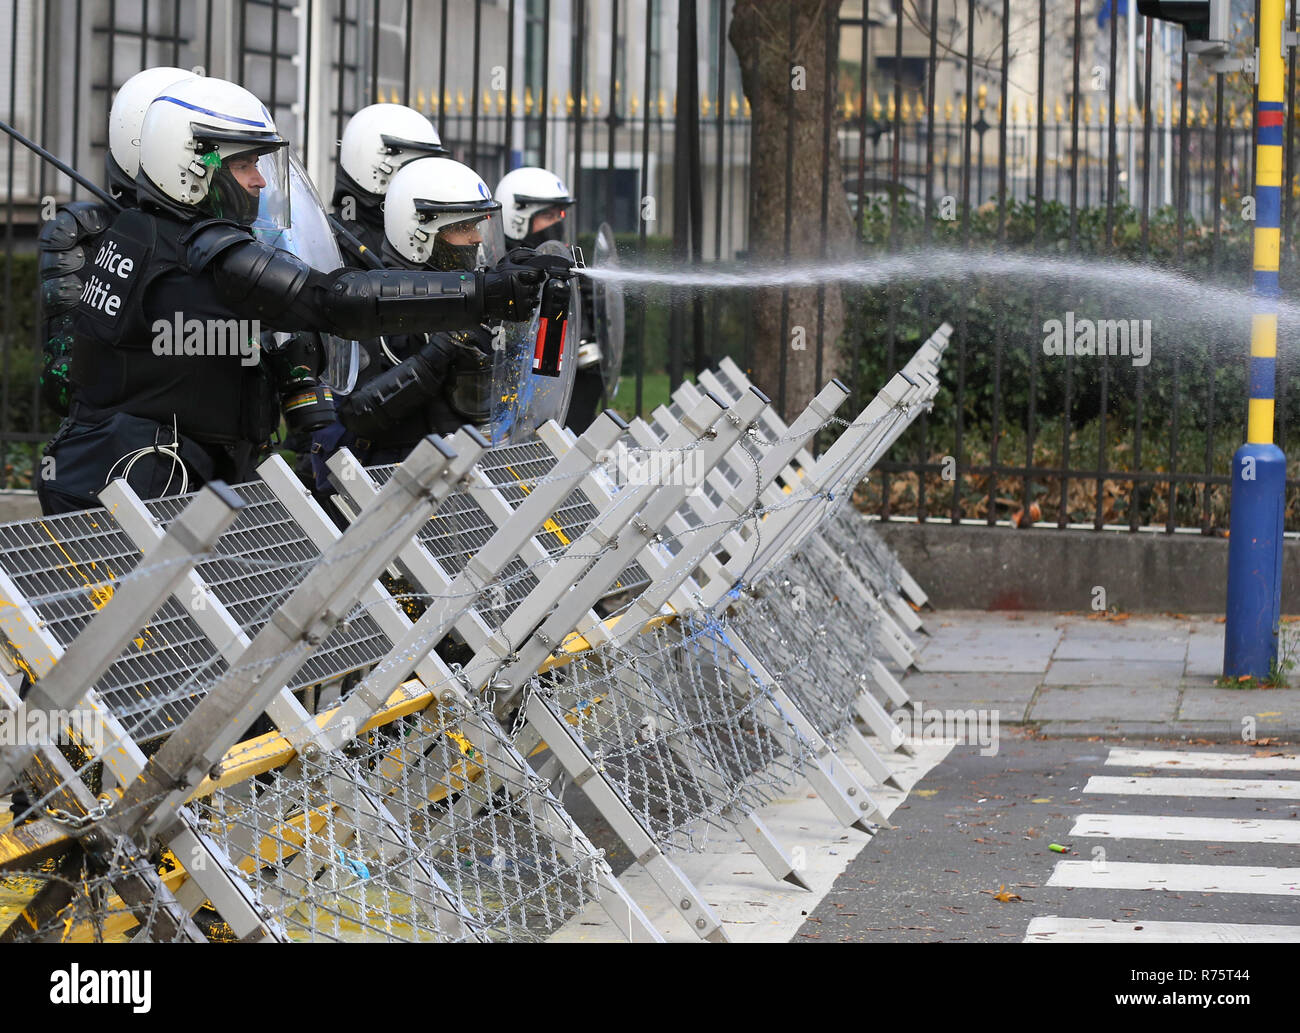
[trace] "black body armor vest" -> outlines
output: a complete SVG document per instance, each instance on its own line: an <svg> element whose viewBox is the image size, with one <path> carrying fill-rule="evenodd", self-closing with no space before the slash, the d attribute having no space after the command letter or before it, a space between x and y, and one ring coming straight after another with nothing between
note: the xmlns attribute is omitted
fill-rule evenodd
<svg viewBox="0 0 1300 1033"><path fill-rule="evenodd" d="M192 266L187 243L211 221L188 223L137 210L124 210L111 224L83 273L84 285L76 315L73 375L79 392L76 419L94 423L120 412L170 425L175 418L179 433L200 442L225 445L266 439L278 424L278 401L260 362L258 321L236 318L218 296L213 278Z"/></svg>

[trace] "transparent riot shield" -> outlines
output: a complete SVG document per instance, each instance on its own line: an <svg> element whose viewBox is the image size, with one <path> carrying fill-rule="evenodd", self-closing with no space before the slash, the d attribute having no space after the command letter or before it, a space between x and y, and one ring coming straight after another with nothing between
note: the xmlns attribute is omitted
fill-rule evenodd
<svg viewBox="0 0 1300 1033"><path fill-rule="evenodd" d="M624 293L621 285L607 281L596 281L594 285L593 308L595 326L587 329L600 346L601 368L607 403L615 398L619 382L624 351L625 314L624 309ZM618 265L614 234L608 223L601 223L596 232L591 264L594 269L609 269Z"/></svg>
<svg viewBox="0 0 1300 1033"><path fill-rule="evenodd" d="M580 320L581 302L577 276L567 281L550 281L543 287L542 300L529 322L505 322L495 331L490 438L493 446L526 440L543 423L551 418L564 425L577 371L577 348L581 333ZM546 242L537 250L572 257L572 249L557 242Z"/></svg>
<svg viewBox="0 0 1300 1033"><path fill-rule="evenodd" d="M291 148L284 148L288 166L284 189L277 186L269 179L259 195L259 214L252 227L255 236L273 246L288 251L320 271L329 272L341 267L344 263L325 209L316 190L296 153ZM344 340L331 334L320 334L324 350L324 362L320 377L335 393L346 394L353 389L357 377L360 349L357 341Z"/></svg>

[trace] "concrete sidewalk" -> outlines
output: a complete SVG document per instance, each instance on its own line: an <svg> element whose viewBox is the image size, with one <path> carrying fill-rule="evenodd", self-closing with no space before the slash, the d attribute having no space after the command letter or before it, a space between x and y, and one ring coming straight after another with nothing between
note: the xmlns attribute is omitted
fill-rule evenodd
<svg viewBox="0 0 1300 1033"><path fill-rule="evenodd" d="M1224 627L1212 617L1132 616L1125 620L1093 620L1085 616L1032 612L942 610L924 615L926 634L917 638L922 650L919 665L902 679L907 691L927 708L997 709L1001 723L1034 725L1046 736L1104 736L1165 737L1241 742L1244 738L1300 739L1300 688L1238 689L1215 686L1222 664ZM1291 685L1300 686L1300 664L1286 676ZM1283 625L1285 638L1293 625Z"/></svg>

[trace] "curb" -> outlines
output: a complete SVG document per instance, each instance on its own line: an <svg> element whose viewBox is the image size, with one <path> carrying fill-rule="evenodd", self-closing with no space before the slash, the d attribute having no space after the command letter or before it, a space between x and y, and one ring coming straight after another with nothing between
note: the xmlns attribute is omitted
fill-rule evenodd
<svg viewBox="0 0 1300 1033"><path fill-rule="evenodd" d="M1108 738L1202 740L1217 743L1243 745L1240 724L1220 721L1200 722L1173 721L1169 722L1106 721L1102 718L1074 721L1051 720L1039 723L1031 721L1009 723L1005 726L1029 732L1045 738L1072 739L1100 737ZM1264 738L1270 740L1268 746L1300 742L1300 727L1288 725L1271 726L1260 722L1257 726L1255 743Z"/></svg>

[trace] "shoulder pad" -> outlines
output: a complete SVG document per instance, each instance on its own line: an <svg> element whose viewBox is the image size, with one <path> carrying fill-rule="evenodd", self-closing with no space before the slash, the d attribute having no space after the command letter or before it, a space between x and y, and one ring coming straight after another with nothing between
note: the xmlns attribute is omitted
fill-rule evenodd
<svg viewBox="0 0 1300 1033"><path fill-rule="evenodd" d="M58 207L54 218L43 224L38 236L38 249L43 252L68 250L102 233L111 220L111 214L106 206L84 202L73 202Z"/></svg>
<svg viewBox="0 0 1300 1033"><path fill-rule="evenodd" d="M44 311L49 315L70 311L77 306L84 286L78 277L72 276L64 276L43 281L41 285L41 300Z"/></svg>
<svg viewBox="0 0 1300 1033"><path fill-rule="evenodd" d="M53 218L42 225L38 235L38 248L41 252L58 251L65 251L81 243L82 232L80 225L73 214L61 205Z"/></svg>
<svg viewBox="0 0 1300 1033"><path fill-rule="evenodd" d="M86 248L79 246L74 246L64 250L42 249L39 253L39 270L42 281L75 273L87 263Z"/></svg>
<svg viewBox="0 0 1300 1033"><path fill-rule="evenodd" d="M72 214L87 235L97 235L103 232L113 220L115 213L106 205L98 202L79 201L66 203L62 207Z"/></svg>
<svg viewBox="0 0 1300 1033"><path fill-rule="evenodd" d="M182 250L182 266L192 273L200 273L219 255L230 248L255 239L247 228L228 220L204 220L189 227L181 234L179 240Z"/></svg>

